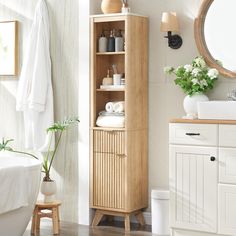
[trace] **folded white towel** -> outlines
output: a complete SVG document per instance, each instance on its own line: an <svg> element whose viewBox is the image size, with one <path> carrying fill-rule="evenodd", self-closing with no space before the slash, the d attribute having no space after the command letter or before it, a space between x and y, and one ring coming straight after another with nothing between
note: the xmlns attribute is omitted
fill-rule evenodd
<svg viewBox="0 0 236 236"><path fill-rule="evenodd" d="M116 112L112 112L103 111L99 112L99 116L125 116L125 113L123 112L118 112L120 113Z"/></svg>
<svg viewBox="0 0 236 236"><path fill-rule="evenodd" d="M106 103L105 108L106 111L109 112L124 112L125 108L125 106L124 101L118 101L114 102L110 102Z"/></svg>
<svg viewBox="0 0 236 236"><path fill-rule="evenodd" d="M98 116L96 123L97 126L103 127L107 127L122 128L125 126L125 117L123 116Z"/></svg>
<svg viewBox="0 0 236 236"><path fill-rule="evenodd" d="M119 102L114 103L113 107L113 111L117 113L120 113L125 111L125 105L123 101Z"/></svg>

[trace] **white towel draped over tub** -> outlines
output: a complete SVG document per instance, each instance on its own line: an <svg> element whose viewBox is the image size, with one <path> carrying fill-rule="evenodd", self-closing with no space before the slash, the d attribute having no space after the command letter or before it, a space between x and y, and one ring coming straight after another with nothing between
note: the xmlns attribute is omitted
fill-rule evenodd
<svg viewBox="0 0 236 236"><path fill-rule="evenodd" d="M17 94L16 109L24 112L25 138L25 148L34 150L45 151L47 147L47 137L46 129L54 123L53 114L53 95L51 79L51 66L50 51L49 47L50 39L49 18L46 4L44 0L39 0L36 9L34 20L29 37L28 48L23 63L22 71L20 77ZM54 145L54 135L53 137L52 148Z"/></svg>
<svg viewBox="0 0 236 236"><path fill-rule="evenodd" d="M29 192L27 179L30 178L29 174L24 166L10 166L4 165L3 161L1 161L0 172L1 185L0 186L0 214L23 207L28 205L28 190Z"/></svg>

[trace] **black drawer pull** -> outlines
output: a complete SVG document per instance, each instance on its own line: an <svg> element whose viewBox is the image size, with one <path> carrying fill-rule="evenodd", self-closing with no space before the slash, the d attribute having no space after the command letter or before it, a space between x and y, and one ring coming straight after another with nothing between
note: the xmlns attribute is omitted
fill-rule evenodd
<svg viewBox="0 0 236 236"><path fill-rule="evenodd" d="M201 134L199 133L186 133L186 135L191 136L199 136Z"/></svg>

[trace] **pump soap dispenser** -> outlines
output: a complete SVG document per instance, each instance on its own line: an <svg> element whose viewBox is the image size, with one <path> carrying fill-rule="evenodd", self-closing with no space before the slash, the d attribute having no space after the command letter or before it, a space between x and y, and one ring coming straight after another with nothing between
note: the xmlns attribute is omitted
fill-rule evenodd
<svg viewBox="0 0 236 236"><path fill-rule="evenodd" d="M108 85L112 85L113 83L113 79L114 78L110 77L109 72L109 68L107 72L107 77L103 78L102 85L106 85L104 86Z"/></svg>
<svg viewBox="0 0 236 236"><path fill-rule="evenodd" d="M115 43L114 30L111 30L110 33L110 35L108 39L108 52L114 52L115 50Z"/></svg>
<svg viewBox="0 0 236 236"><path fill-rule="evenodd" d="M121 30L118 30L117 36L115 38L115 51L117 52L124 51L124 38L122 37Z"/></svg>
<svg viewBox="0 0 236 236"><path fill-rule="evenodd" d="M99 52L107 52L107 47L108 41L106 37L105 38L104 30L101 34L100 39L99 37L98 49L99 47Z"/></svg>

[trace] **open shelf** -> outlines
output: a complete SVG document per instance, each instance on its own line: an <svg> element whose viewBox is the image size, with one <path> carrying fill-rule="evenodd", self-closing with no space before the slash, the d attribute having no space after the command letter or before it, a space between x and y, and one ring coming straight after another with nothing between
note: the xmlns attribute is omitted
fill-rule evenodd
<svg viewBox="0 0 236 236"><path fill-rule="evenodd" d="M125 51L121 51L119 52L98 52L95 54L99 56L100 54L101 56L104 55L124 55L125 53Z"/></svg>
<svg viewBox="0 0 236 236"><path fill-rule="evenodd" d="M107 127L101 127L95 126L91 128L94 130L98 130L113 131L125 131L125 128L110 127L109 128Z"/></svg>
<svg viewBox="0 0 236 236"><path fill-rule="evenodd" d="M125 92L125 89L123 88L119 89L119 88L114 89L116 88L112 89L96 89L96 91L101 92L107 92L111 91L112 92L117 92L115 91L119 92L121 91Z"/></svg>

